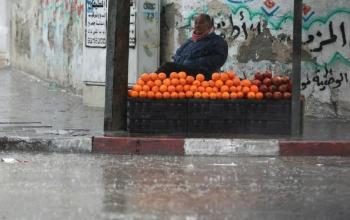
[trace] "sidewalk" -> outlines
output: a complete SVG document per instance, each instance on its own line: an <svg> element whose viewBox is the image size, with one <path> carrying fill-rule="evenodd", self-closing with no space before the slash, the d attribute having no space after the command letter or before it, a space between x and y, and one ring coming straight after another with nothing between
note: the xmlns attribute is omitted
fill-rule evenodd
<svg viewBox="0 0 350 220"><path fill-rule="evenodd" d="M0 70L0 150L21 150L67 152L95 152L119 154L146 154L169 155L189 155L256 156L299 155L331 155L350 156L350 123L342 121L304 118L304 132L302 136L295 138L284 136L234 135L230 136L199 136L188 138L172 136L153 136L122 134L117 137L103 137L103 129L104 113L103 109L83 106L81 97L72 94L59 88L55 85L45 82L25 73L9 69Z"/></svg>
<svg viewBox="0 0 350 220"><path fill-rule="evenodd" d="M91 152L92 144L92 137L98 135L103 135L103 117L104 113L103 109L84 107L82 103L82 98L72 94L58 87L54 84L50 84L28 74L19 71L8 69L2 69L0 72L0 149L11 150L70 151L77 152Z"/></svg>

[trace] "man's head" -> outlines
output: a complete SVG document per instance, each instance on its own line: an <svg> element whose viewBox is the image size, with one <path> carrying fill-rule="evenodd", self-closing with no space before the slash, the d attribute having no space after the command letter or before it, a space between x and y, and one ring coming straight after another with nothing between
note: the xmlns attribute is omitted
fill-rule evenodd
<svg viewBox="0 0 350 220"><path fill-rule="evenodd" d="M201 35L205 33L210 31L213 26L213 23L209 15L205 14L200 14L196 17L194 27L194 33L198 35Z"/></svg>

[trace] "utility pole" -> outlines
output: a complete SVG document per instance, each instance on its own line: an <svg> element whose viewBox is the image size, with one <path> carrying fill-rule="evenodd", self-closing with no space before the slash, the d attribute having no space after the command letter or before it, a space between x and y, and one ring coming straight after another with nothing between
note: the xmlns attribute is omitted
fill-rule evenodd
<svg viewBox="0 0 350 220"><path fill-rule="evenodd" d="M130 0L110 0L108 4L108 15L107 38L106 74L105 106L104 127L105 134L122 131L126 131L127 127L127 100L128 78L129 41L130 4Z"/></svg>
<svg viewBox="0 0 350 220"><path fill-rule="evenodd" d="M292 136L297 136L301 134L301 128L300 124L301 120L300 89L301 75L301 51L302 29L302 0L294 0L294 12L293 35L293 56L292 79L292 85L293 83L292 89L291 122L291 126Z"/></svg>

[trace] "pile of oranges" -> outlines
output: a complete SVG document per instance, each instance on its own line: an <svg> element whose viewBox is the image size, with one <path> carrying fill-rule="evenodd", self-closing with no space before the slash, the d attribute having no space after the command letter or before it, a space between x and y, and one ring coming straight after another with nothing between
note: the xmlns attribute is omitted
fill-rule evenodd
<svg viewBox="0 0 350 220"><path fill-rule="evenodd" d="M205 76L202 74L197 74L196 77L190 76L183 72L172 72L168 78L165 73L145 73L141 75L137 82L128 93L130 97L136 98L161 99L186 99L184 98L193 99L245 99L243 98L261 100L264 96L262 92L260 92L258 86L253 84L251 80L245 79L241 80L233 71L213 73L210 80L205 80Z"/></svg>

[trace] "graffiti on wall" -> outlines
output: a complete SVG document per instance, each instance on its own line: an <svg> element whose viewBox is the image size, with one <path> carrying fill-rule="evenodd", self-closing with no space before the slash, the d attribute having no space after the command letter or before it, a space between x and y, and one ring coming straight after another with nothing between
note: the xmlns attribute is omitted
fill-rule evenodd
<svg viewBox="0 0 350 220"><path fill-rule="evenodd" d="M324 91L327 87L331 89L335 89L339 88L345 84L349 83L349 77L347 72L337 72L331 68L323 67L325 68L316 68L314 72L310 74L306 73L305 79L301 84L301 90L304 90L311 86L311 87L315 87L316 86L319 90L320 91Z"/></svg>
<svg viewBox="0 0 350 220"><path fill-rule="evenodd" d="M303 34L303 45L306 50L310 51L312 57L316 59L315 65L320 66L330 66L336 62L340 62L350 66L350 59L349 61L350 53L350 9L345 9L336 9L327 14L326 16L318 17L314 15L315 19L310 19L310 22L306 22L303 26L304 31ZM307 6L309 7L308 12L312 10L311 6Z"/></svg>
<svg viewBox="0 0 350 220"><path fill-rule="evenodd" d="M41 0L41 13L42 13L44 17L43 22L43 27L47 27L50 22L55 21L58 28L59 29L63 28L63 26L72 20L73 23L77 24L81 24L83 16L84 8L84 0Z"/></svg>
<svg viewBox="0 0 350 220"><path fill-rule="evenodd" d="M86 0L86 36L85 43L87 47L104 48L106 47L106 43L107 21L107 1L103 0Z"/></svg>

